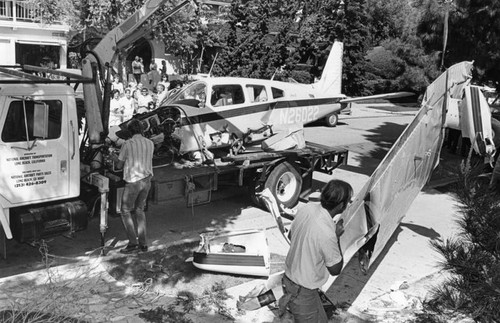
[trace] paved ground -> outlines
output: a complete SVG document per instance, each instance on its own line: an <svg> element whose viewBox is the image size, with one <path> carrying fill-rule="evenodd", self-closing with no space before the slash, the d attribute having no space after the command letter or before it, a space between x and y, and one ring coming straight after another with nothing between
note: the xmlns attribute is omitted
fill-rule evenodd
<svg viewBox="0 0 500 323"><path fill-rule="evenodd" d="M344 304L346 310L334 318L333 322L402 322L404 318L411 318L433 285L446 277L437 266L439 259L437 254L430 246L429 241L443 239L455 233L455 203L452 197L429 186L420 193L390 241L384 252L366 275L360 273L355 259L348 264L326 294L338 304ZM51 243L51 253L59 255L49 261L63 265L47 270L36 248L23 246L11 252L24 253L24 264L8 259L0 268L0 309L12 308L24 302L29 309L29 304L47 302L47 306L72 304L71 313L61 313L80 317L93 322L146 322L147 310L162 308L167 309L175 300L175 294L150 292L147 282L134 285L126 285L113 279L103 267L97 249L99 238L96 228L97 221L93 220L88 230L74 238L73 248L59 238ZM183 203L164 205L152 205L150 212L156 215L149 224L152 249L157 250L179 241L195 241L200 230L268 228L266 232L271 252L282 256L286 255L286 245L266 212L250 207L246 196L235 190L229 195L214 198L214 202L201 208L187 209ZM356 192L360 189L380 160L378 154L359 154L355 149L350 155L349 165L336 171L333 177L350 181ZM243 314L236 311L236 301L240 295L244 295L263 280L250 280L245 283L230 288L226 291L233 297L225 303L238 322L279 322L274 313L267 307ZM111 250L108 257L113 257L118 249L126 243L119 220L111 218L107 241ZM194 322L220 322L223 317L219 314L205 314L199 311L187 316ZM379 110L360 108L341 121L348 123L348 118L355 118L372 113L388 116ZM316 173L315 179L319 184L326 181L332 177ZM47 289L46 281L52 281L57 288ZM446 178L439 176L431 183L442 183ZM76 246L86 250L77 257ZM165 222L173 229L165 229Z"/></svg>

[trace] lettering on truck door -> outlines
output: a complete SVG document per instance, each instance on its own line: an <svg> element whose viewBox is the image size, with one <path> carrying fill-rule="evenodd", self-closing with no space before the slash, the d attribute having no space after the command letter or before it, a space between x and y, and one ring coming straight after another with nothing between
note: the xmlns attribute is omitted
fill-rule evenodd
<svg viewBox="0 0 500 323"><path fill-rule="evenodd" d="M7 102L8 109L2 116L1 122L0 147L0 183L2 183L2 195L12 204L20 205L47 201L67 197L69 189L69 166L68 155L72 153L68 140L68 126L67 109L63 109L63 103L59 100L47 100L39 102L16 99Z"/></svg>

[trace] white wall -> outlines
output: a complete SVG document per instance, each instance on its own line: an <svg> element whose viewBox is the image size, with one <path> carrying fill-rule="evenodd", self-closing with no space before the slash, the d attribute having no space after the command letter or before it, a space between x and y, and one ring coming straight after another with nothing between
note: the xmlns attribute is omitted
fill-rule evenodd
<svg viewBox="0 0 500 323"><path fill-rule="evenodd" d="M0 65L13 65L15 64L15 41L12 39L8 37L4 37L4 35L0 35L0 53L2 53L0 56ZM10 54L10 53L14 53L14 54Z"/></svg>
<svg viewBox="0 0 500 323"><path fill-rule="evenodd" d="M60 46L58 68L67 68L67 43L66 36L69 28L64 26L48 26L31 23L18 24L23 27L15 26L6 26L2 24L12 24L12 22L0 22L0 65L12 65L16 63L15 53L15 46L16 42L20 42L29 43L37 45L43 45Z"/></svg>

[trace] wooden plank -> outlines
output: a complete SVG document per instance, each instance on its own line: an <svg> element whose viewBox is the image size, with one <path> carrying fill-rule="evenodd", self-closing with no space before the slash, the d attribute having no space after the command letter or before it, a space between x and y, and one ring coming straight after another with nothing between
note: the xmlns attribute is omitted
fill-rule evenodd
<svg viewBox="0 0 500 323"><path fill-rule="evenodd" d="M49 74L56 75L68 78L72 81L76 82L85 83L93 82L92 78L85 77L81 75L64 71L57 70L30 65L24 65L21 67L25 70L47 73Z"/></svg>
<svg viewBox="0 0 500 323"><path fill-rule="evenodd" d="M35 75L28 73L27 73L13 69L10 68L0 67L0 72L16 77L25 78L31 80L39 81L43 81L48 80L48 79ZM11 80L7 80L5 81L9 81Z"/></svg>

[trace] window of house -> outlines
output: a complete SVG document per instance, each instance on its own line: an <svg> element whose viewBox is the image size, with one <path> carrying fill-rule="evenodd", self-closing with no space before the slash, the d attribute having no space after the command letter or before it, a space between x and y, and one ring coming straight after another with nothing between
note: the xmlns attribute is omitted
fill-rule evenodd
<svg viewBox="0 0 500 323"><path fill-rule="evenodd" d="M280 89L272 87L271 90L272 88L272 94L274 99L275 99L279 98L284 97L284 91Z"/></svg>
<svg viewBox="0 0 500 323"><path fill-rule="evenodd" d="M35 139L35 120L39 116L35 117L35 102L31 101L11 101L1 136L3 142L18 142ZM57 100L42 101L48 106L48 130L47 135L44 139L55 139L60 137L61 133L62 111L62 102Z"/></svg>
<svg viewBox="0 0 500 323"><path fill-rule="evenodd" d="M240 85L215 85L212 89L212 93L210 101L211 105L215 107L220 106L239 104L244 103L245 101L243 90Z"/></svg>
<svg viewBox="0 0 500 323"><path fill-rule="evenodd" d="M265 87L260 85L247 85L246 87L248 95L250 102L263 102L268 101L268 99L267 92Z"/></svg>

